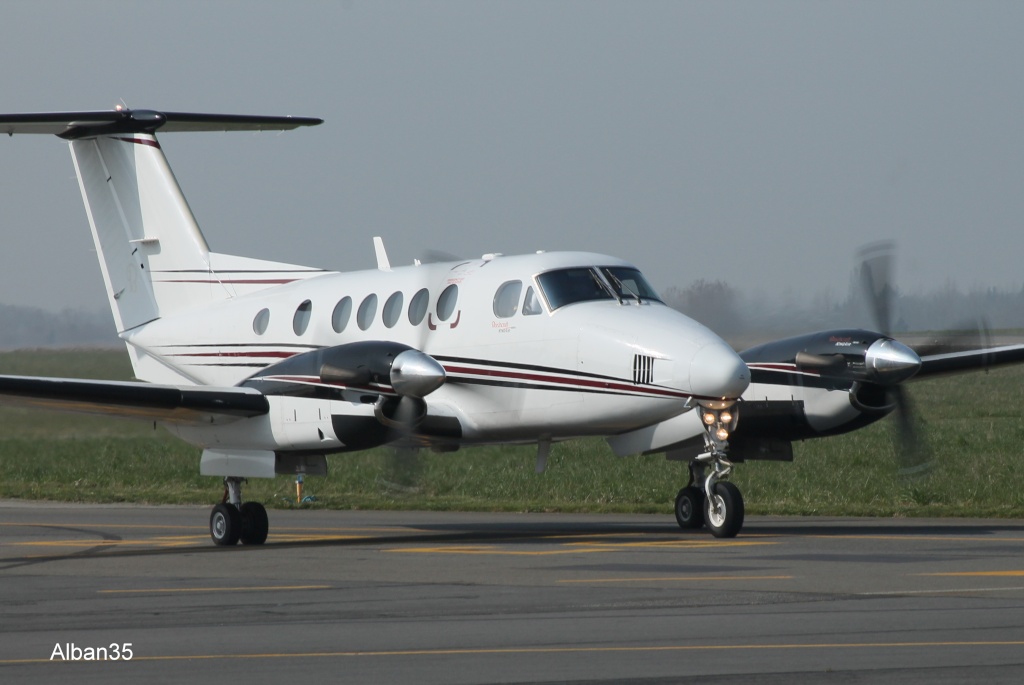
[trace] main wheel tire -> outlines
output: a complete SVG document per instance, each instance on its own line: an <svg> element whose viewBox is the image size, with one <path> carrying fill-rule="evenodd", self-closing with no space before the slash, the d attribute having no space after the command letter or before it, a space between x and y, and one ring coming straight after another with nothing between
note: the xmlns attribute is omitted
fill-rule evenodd
<svg viewBox="0 0 1024 685"><path fill-rule="evenodd" d="M238 543L242 526L240 512L233 504L221 503L213 507L210 519L210 532L213 542L219 546L232 546Z"/></svg>
<svg viewBox="0 0 1024 685"><path fill-rule="evenodd" d="M720 481L715 484L713 497L706 502L705 513L706 525L716 538L731 538L736 536L742 527L744 519L744 504L739 489L731 483L726 481Z"/></svg>
<svg viewBox="0 0 1024 685"><path fill-rule="evenodd" d="M685 530L700 529L704 524L704 496L702 490L691 485L680 489L676 498L674 512L679 527Z"/></svg>
<svg viewBox="0 0 1024 685"><path fill-rule="evenodd" d="M267 513L263 505L257 502L246 502L241 505L240 512L241 521L240 540L243 545L262 545L268 536L269 524Z"/></svg>

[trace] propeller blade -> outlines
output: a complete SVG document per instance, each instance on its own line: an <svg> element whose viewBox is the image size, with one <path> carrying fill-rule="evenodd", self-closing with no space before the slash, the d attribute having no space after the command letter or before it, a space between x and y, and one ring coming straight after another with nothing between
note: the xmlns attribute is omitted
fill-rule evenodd
<svg viewBox="0 0 1024 685"><path fill-rule="evenodd" d="M396 492L406 494L414 494L420 492L422 478L425 467L425 462L416 447L394 445L388 450L385 465L385 471L382 481L387 488Z"/></svg>
<svg viewBox="0 0 1024 685"><path fill-rule="evenodd" d="M889 392L893 396L896 406L895 414L897 433L899 476L909 480L915 480L926 476L933 466L933 461L931 451L925 439L919 430L916 415L909 397L901 386L895 386Z"/></svg>
<svg viewBox="0 0 1024 685"><path fill-rule="evenodd" d="M914 345L914 349L921 357L934 355L989 348L993 346L991 333L986 319L981 317L956 329L942 332L920 344Z"/></svg>
<svg viewBox="0 0 1024 685"><path fill-rule="evenodd" d="M870 369L874 377L873 382L883 386L895 407L894 411L897 435L897 458L900 476L908 481L925 477L933 466L931 451L919 427L915 410L902 383L915 375L921 366L920 353L891 338L875 341L865 354L865 367ZM892 241L881 241L864 247L859 251L861 283L877 330L887 337L891 335L896 291L893 281L893 264L896 244Z"/></svg>
<svg viewBox="0 0 1024 685"><path fill-rule="evenodd" d="M861 262L860 275L869 307L873 316L875 325L878 331L886 335L890 334L892 326L892 304L895 293L891 282L893 254L896 245L891 241L884 241L864 246L859 253Z"/></svg>

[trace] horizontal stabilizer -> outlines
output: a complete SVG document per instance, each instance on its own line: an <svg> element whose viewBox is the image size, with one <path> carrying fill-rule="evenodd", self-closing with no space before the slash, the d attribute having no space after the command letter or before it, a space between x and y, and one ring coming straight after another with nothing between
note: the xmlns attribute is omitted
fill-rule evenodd
<svg viewBox="0 0 1024 685"><path fill-rule="evenodd" d="M303 126L313 126L323 123L323 119L306 117L241 115L174 112L161 112L150 110L115 109L114 110L70 112L52 112L0 114L0 132L10 135L19 134L50 134L69 139L124 133L183 132L288 130Z"/></svg>
<svg viewBox="0 0 1024 685"><path fill-rule="evenodd" d="M233 420L266 414L269 410L269 403L263 394L250 388L228 387L222 388L200 387L182 387L123 381L106 381L0 375L0 404L38 407L62 411L181 423L223 423Z"/></svg>

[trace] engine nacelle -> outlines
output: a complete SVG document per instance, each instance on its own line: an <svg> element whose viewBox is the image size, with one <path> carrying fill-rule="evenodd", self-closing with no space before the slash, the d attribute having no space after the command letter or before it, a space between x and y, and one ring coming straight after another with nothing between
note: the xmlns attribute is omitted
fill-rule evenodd
<svg viewBox="0 0 1024 685"><path fill-rule="evenodd" d="M748 365L791 365L795 371L838 381L867 383L888 386L897 384L909 379L920 369L921 359L913 350L899 342L880 333L857 329L839 329L793 337L757 346L744 351L741 356ZM873 403L866 397L866 407Z"/></svg>

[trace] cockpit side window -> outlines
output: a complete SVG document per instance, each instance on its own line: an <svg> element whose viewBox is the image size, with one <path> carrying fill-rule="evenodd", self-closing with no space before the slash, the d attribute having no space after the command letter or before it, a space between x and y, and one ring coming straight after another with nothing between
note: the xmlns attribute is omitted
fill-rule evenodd
<svg viewBox="0 0 1024 685"><path fill-rule="evenodd" d="M498 289L495 295L493 303L493 312L496 317L501 318L508 318L514 316L518 308L519 300L522 289L522 281L516 280L503 283Z"/></svg>
<svg viewBox="0 0 1024 685"><path fill-rule="evenodd" d="M541 314L543 311L542 306L534 288L531 285L527 290L523 304L523 315L526 316Z"/></svg>
<svg viewBox="0 0 1024 685"><path fill-rule="evenodd" d="M537 278L552 311L569 304L587 301L616 299L603 282L595 269L588 267L574 267L551 271L541 274Z"/></svg>
<svg viewBox="0 0 1024 685"><path fill-rule="evenodd" d="M662 301L654 289L637 269L629 267L602 267L601 271L622 300L655 301L661 303Z"/></svg>

